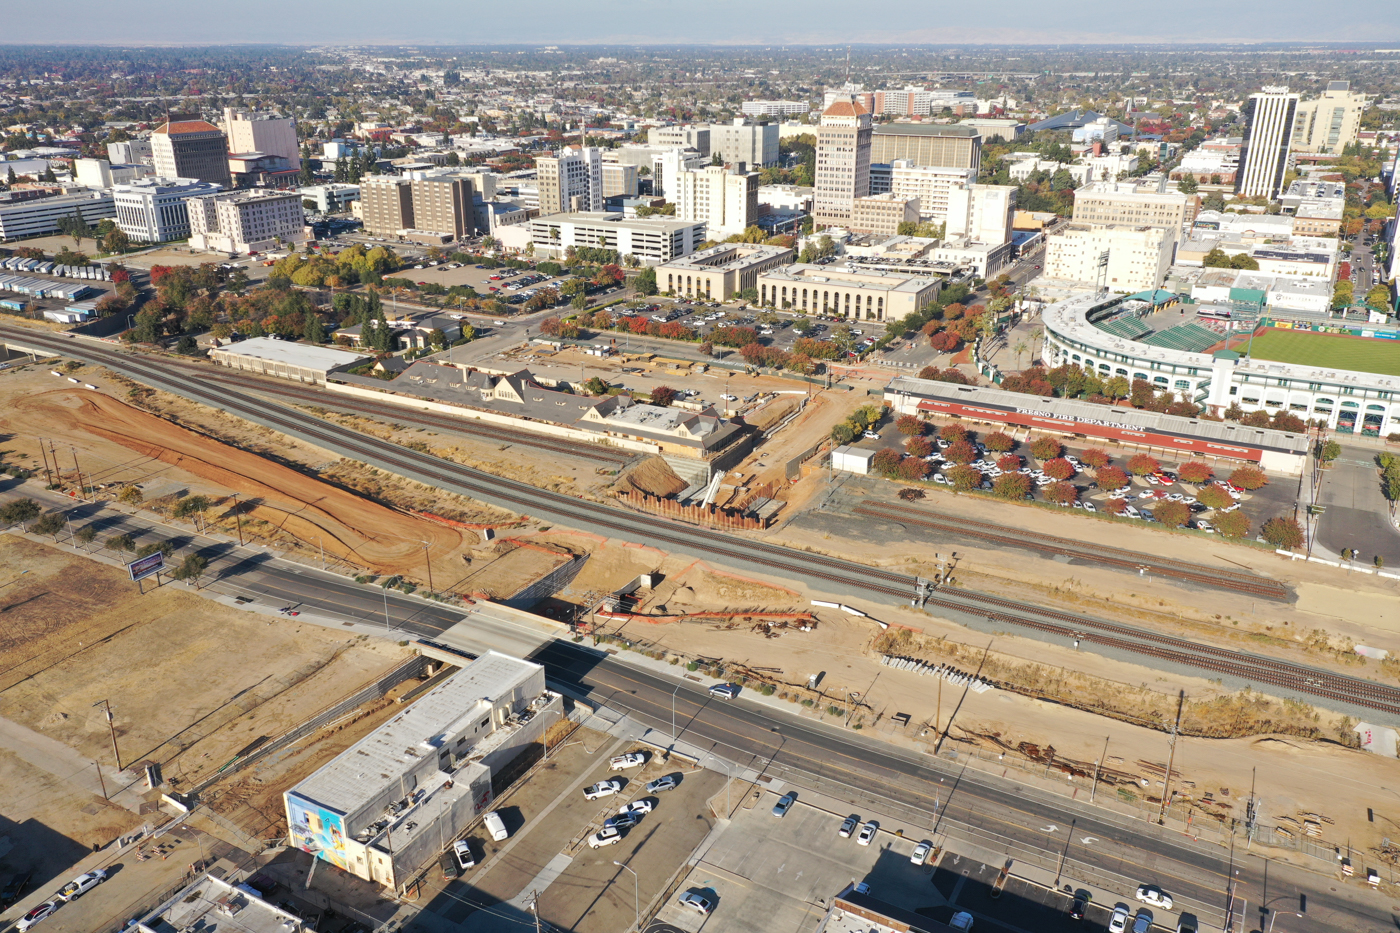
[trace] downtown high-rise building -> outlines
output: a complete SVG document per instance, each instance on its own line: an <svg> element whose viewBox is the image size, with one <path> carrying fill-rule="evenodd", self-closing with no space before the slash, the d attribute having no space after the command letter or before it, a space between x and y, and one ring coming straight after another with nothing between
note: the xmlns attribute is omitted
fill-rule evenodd
<svg viewBox="0 0 1400 933"><path fill-rule="evenodd" d="M816 226L848 225L852 218L855 199L869 195L871 152L872 122L870 112L864 105L851 99L837 100L823 111L817 130L813 215Z"/></svg>
<svg viewBox="0 0 1400 933"><path fill-rule="evenodd" d="M229 155L225 133L220 128L200 119L172 119L153 130L151 141L154 166L157 177L169 179L192 179L217 184L226 189L233 187L229 166Z"/></svg>
<svg viewBox="0 0 1400 933"><path fill-rule="evenodd" d="M1246 128L1235 185L1235 192L1244 197L1277 198L1288 166L1300 95L1289 92L1288 86L1264 86L1260 92L1250 96L1243 109Z"/></svg>
<svg viewBox="0 0 1400 933"><path fill-rule="evenodd" d="M591 147L574 148L568 147L552 155L535 157L541 215L585 211L602 211L604 201L601 150Z"/></svg>

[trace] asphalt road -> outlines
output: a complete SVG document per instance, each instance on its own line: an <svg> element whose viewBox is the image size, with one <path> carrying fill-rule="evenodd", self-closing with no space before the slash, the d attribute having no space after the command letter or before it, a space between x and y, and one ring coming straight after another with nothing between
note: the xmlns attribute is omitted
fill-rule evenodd
<svg viewBox="0 0 1400 933"><path fill-rule="evenodd" d="M1389 520L1389 503L1382 496L1374 449L1343 444L1342 453L1323 474L1317 500L1327 510L1317 520L1316 542L1334 555L1340 555L1343 549L1354 548L1359 552L1357 561L1361 566L1372 567L1375 556L1380 556L1386 568L1400 568L1400 533Z"/></svg>
<svg viewBox="0 0 1400 933"><path fill-rule="evenodd" d="M708 697L704 685L661 675L571 641L555 640L531 649L533 639L478 616L480 645L523 654L546 666L552 686L628 713L636 720L663 732L672 728L690 745L713 746L716 755L746 767L839 782L928 814L931 828L945 821L1013 843L1058 852L1064 836L1047 832L1046 826L1071 827L1075 838L1095 841L1073 845L1069 855L1075 862L1135 879L1155 881L1175 895L1223 908L1231 854L1216 846L1193 842L1167 829L939 759L896 748L859 733L782 714L742 698L728 703ZM75 527L87 520L99 525L98 541L121 530L135 533L141 542L171 539L180 549L195 548L210 558L209 584L218 592L251 596L265 605L377 623L384 618L396 635L431 638L462 620L461 609L386 592L219 540L156 525L144 519L82 503L71 509ZM1266 893L1271 901L1297 903L1299 891L1308 894L1308 916L1288 921L1288 931L1394 929L1390 915L1357 890L1305 871L1235 851L1236 896L1256 905ZM35 497L56 504L62 497L46 493Z"/></svg>

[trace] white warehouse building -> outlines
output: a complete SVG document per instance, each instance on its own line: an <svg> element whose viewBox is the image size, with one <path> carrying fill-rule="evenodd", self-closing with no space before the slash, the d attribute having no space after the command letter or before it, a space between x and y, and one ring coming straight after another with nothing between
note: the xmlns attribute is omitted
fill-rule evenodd
<svg viewBox="0 0 1400 933"><path fill-rule="evenodd" d="M1044 354L1047 366L1076 365L1104 377L1119 376L1151 382L1156 387L1184 394L1186 398L1218 415L1234 403L1246 412L1262 410L1272 414L1283 410L1305 420L1322 420L1334 433L1383 436L1400 431L1400 377L1244 358L1234 351L1196 352L1151 345L1110 333L1095 324L1114 317L1123 298L1098 295L1074 298L1051 305L1043 312Z"/></svg>

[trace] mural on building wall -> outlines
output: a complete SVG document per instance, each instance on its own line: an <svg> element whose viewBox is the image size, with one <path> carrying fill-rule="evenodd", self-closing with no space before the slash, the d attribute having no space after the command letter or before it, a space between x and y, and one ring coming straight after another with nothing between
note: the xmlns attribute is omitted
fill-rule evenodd
<svg viewBox="0 0 1400 933"><path fill-rule="evenodd" d="M345 843L345 835L342 815L288 793L286 799L290 841L292 845L346 870L350 869Z"/></svg>

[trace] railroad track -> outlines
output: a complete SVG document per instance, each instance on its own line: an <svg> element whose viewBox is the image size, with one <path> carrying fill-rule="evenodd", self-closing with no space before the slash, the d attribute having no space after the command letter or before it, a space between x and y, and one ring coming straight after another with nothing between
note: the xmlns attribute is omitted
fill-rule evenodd
<svg viewBox="0 0 1400 933"><path fill-rule="evenodd" d="M436 414L390 403L388 408L350 397L295 384L280 385L264 380L207 367L171 361L171 365L196 377L240 387L293 402L344 410L371 417L470 435L575 457L612 466L622 466L639 455L599 445L554 438L521 429L495 425L473 419Z"/></svg>
<svg viewBox="0 0 1400 933"><path fill-rule="evenodd" d="M1249 684L1264 684L1373 709L1400 717L1400 688L1236 650L1195 642L1182 638L1014 601L980 592L940 588L924 604L985 617L990 620L1015 625L1068 639L1088 642L1245 680Z"/></svg>
<svg viewBox="0 0 1400 933"><path fill-rule="evenodd" d="M1119 569L1134 571L1143 568L1158 576L1242 593L1255 597L1288 602L1292 595L1282 583L1252 574L1224 569L1220 570L1117 548L1089 544L1043 533L1008 529L996 524L949 516L923 510L904 508L873 500L865 500L852 511L856 514L983 540L997 544L1073 557Z"/></svg>
<svg viewBox="0 0 1400 933"><path fill-rule="evenodd" d="M23 332L23 343L108 366L126 375L349 456L381 463L403 476L474 497L511 510L596 530L600 529L631 541L662 547L671 546L806 580L836 584L899 603L914 598L914 580L907 575L701 528L653 516L622 511L483 472L251 398L231 389L213 391L196 382L185 382L141 358L84 342ZM983 593L938 589L925 604L1067 639L1076 639L1143 656L1378 711L1400 718L1400 690L1386 685L1107 622L1035 607Z"/></svg>

